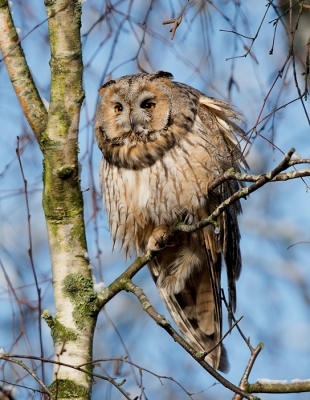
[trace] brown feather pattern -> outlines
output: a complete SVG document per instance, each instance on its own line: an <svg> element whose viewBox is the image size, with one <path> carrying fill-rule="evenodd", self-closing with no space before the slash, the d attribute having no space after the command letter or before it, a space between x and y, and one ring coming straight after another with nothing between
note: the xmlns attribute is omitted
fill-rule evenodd
<svg viewBox="0 0 310 400"><path fill-rule="evenodd" d="M239 187L235 181L228 181L211 193L207 190L210 182L217 176L233 166L237 172L246 165L234 134L242 135L243 131L232 120L240 121L238 114L225 102L205 96L198 91L186 85L170 81L172 74L159 71L152 74L141 74L119 78L105 85L100 92L102 96L97 109L95 129L98 145L104 154L100 170L100 179L112 237L115 243L118 239L127 254L133 249L138 252L156 248L158 239L176 219L184 219L195 222L207 217L223 201L233 194ZM192 234L183 233L176 236L173 245L162 250L148 266L160 294L168 310L179 329L189 343L199 352L208 351L221 339L222 331L221 282L221 263L224 258L228 277L229 301L234 311L236 306L236 293L235 282L241 271L240 238L237 217L241 210L239 201L221 214L218 220L219 233L215 233L214 226L209 226ZM220 345L205 358L214 366L224 371L228 368L225 348ZM152 102L156 105L149 110L143 108L146 101ZM122 111L115 115L115 104L121 104Z"/></svg>

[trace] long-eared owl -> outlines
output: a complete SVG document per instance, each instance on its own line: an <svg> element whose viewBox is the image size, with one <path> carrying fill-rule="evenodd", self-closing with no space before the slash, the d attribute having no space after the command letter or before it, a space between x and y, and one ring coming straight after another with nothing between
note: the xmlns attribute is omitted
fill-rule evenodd
<svg viewBox="0 0 310 400"><path fill-rule="evenodd" d="M175 221L181 219L189 223L197 222L209 216L218 205L238 190L239 184L231 179L212 192L208 190L210 182L231 167L239 171L245 162L235 136L244 134L234 120L240 121L238 115L226 102L208 97L191 87L184 84L172 81L173 76L167 72L159 71L126 76L107 82L100 90L101 96L96 113L95 132L99 148L103 154L100 173L104 204L107 210L110 230L114 241L119 241L127 254L132 248L137 252L161 248L159 239ZM180 331L197 352L205 352L211 349L220 341L222 332L221 279L221 266L223 257L226 267L230 306L234 312L236 305L236 291L235 282L241 271L240 238L237 215L242 209L237 201L218 217L216 228L213 224L191 234L181 233L174 238L172 244L161 250L148 266L160 294L168 310ZM219 345L205 359L215 368L226 372L228 364L224 345Z"/></svg>

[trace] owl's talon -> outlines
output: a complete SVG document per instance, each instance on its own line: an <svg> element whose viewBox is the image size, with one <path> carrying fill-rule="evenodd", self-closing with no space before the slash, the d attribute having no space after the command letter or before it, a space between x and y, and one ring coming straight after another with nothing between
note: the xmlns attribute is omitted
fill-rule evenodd
<svg viewBox="0 0 310 400"><path fill-rule="evenodd" d="M193 214L189 213L185 216L184 221L184 222L186 225L190 225L193 224L194 220L194 218Z"/></svg>
<svg viewBox="0 0 310 400"><path fill-rule="evenodd" d="M169 228L168 226L164 225L160 225L154 229L148 241L147 249L153 251L159 251L166 247L166 246L163 239L164 234L166 233Z"/></svg>

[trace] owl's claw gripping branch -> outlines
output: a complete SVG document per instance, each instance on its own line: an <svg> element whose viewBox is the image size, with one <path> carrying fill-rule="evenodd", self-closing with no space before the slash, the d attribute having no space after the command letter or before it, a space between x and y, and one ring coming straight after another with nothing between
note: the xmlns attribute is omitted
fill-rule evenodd
<svg viewBox="0 0 310 400"><path fill-rule="evenodd" d="M154 229L148 241L147 248L148 250L153 251L159 251L165 248L167 245L164 240L164 236L167 231L169 230L169 226L165 225L160 225Z"/></svg>

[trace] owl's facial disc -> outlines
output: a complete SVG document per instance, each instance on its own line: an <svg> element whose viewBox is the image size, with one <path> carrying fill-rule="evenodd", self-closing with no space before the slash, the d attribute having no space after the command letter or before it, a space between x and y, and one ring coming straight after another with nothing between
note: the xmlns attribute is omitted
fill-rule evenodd
<svg viewBox="0 0 310 400"><path fill-rule="evenodd" d="M123 168L134 169L141 169L152 165L168 151L177 144L179 134L185 134L187 130L183 125L174 127L171 100L171 87L162 82L156 82L145 80L131 81L120 82L108 85L103 91L98 113L99 117L97 121L95 129L99 146L108 162Z"/></svg>

